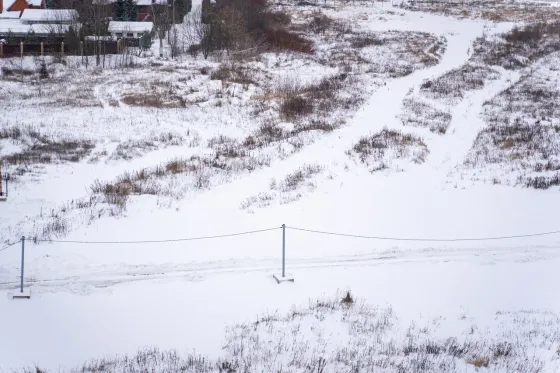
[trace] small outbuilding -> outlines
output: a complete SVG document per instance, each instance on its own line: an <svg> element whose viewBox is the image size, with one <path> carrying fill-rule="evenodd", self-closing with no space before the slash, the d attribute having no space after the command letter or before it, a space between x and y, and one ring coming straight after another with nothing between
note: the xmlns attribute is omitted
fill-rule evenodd
<svg viewBox="0 0 560 373"><path fill-rule="evenodd" d="M153 22L134 22L114 21L110 21L108 27L108 31L114 39L127 38L140 38L144 35L152 32L154 26Z"/></svg>

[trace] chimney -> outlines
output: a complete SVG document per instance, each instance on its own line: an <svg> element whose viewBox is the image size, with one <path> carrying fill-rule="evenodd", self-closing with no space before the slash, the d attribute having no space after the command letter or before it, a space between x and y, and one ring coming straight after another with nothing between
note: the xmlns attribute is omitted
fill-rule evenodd
<svg viewBox="0 0 560 373"><path fill-rule="evenodd" d="M0 0L0 13L4 12L3 11L3 0Z"/></svg>

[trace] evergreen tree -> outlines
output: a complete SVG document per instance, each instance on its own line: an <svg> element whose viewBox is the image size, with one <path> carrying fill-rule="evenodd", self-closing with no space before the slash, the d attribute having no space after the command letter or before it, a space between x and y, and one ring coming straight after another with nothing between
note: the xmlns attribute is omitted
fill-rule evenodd
<svg viewBox="0 0 560 373"><path fill-rule="evenodd" d="M64 43L66 47L67 47L69 52L77 54L80 50L80 38L78 34L75 30L74 27L70 26L68 32L65 34L64 39Z"/></svg>
<svg viewBox="0 0 560 373"><path fill-rule="evenodd" d="M56 8L56 0L46 0L46 8L50 9L52 8Z"/></svg>
<svg viewBox="0 0 560 373"><path fill-rule="evenodd" d="M176 20L176 22L182 23L183 21L184 16L191 11L192 7L192 0L174 0L175 4Z"/></svg>
<svg viewBox="0 0 560 373"><path fill-rule="evenodd" d="M31 31L29 31L25 37L24 42L26 44L35 44L39 43L39 40L36 34L32 29Z"/></svg>
<svg viewBox="0 0 560 373"><path fill-rule="evenodd" d="M125 0L117 0L115 3L114 8L115 16L115 20L119 21L123 21L126 20L125 17L125 11L126 13L125 6Z"/></svg>
<svg viewBox="0 0 560 373"><path fill-rule="evenodd" d="M150 49L152 45L152 42L153 34L151 31L150 33L146 33L140 38L139 42L139 46L141 50L145 51Z"/></svg>
<svg viewBox="0 0 560 373"><path fill-rule="evenodd" d="M124 13L125 13L124 17L123 17L125 21L136 21L137 19L137 5L135 0L124 0L124 9L125 9Z"/></svg>
<svg viewBox="0 0 560 373"><path fill-rule="evenodd" d="M8 30L8 32L6 35L5 39L8 45L9 44L14 44L18 43L18 40L16 38L14 34L11 30Z"/></svg>

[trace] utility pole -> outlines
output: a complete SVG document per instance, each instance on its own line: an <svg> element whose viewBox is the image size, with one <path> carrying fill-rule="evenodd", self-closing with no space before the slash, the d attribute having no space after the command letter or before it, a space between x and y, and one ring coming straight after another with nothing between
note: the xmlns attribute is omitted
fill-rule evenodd
<svg viewBox="0 0 560 373"><path fill-rule="evenodd" d="M294 282L294 280L293 276L286 274L285 267L286 242L286 225L282 223L281 229L282 227L282 267L281 274L274 274L273 277L277 282L279 284L283 282Z"/></svg>
<svg viewBox="0 0 560 373"><path fill-rule="evenodd" d="M9 174L2 174L2 170L1 165L2 167L2 161L0 161L0 202L4 202L7 201L8 194L8 190ZM4 185L3 183L5 180L5 191L4 189Z"/></svg>

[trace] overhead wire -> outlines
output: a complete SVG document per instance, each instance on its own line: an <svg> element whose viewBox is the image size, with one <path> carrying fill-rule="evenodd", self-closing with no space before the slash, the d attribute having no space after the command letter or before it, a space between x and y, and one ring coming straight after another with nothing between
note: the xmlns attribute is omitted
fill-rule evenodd
<svg viewBox="0 0 560 373"><path fill-rule="evenodd" d="M16 241L16 242L9 244L6 246L0 249L0 253L1 252L11 247L20 242L22 241Z"/></svg>
<svg viewBox="0 0 560 373"><path fill-rule="evenodd" d="M123 241L91 241L69 240L42 240L38 239L32 241L37 242L68 243L83 244L133 244L156 243L164 243L179 242L199 240L212 239L231 237L258 233L281 229L281 227L274 227L265 229L248 231L235 233L218 235L193 237L172 239L154 240L145 240Z"/></svg>
<svg viewBox="0 0 560 373"><path fill-rule="evenodd" d="M394 237L372 236L361 235L342 233L308 229L288 226L286 228L298 231L319 234L355 238L380 240L399 241L433 242L449 242L472 241L478 241L501 240L508 239L532 237L559 234L560 230L540 233L506 236L471 238L453 238L449 239L433 238L404 238Z"/></svg>

